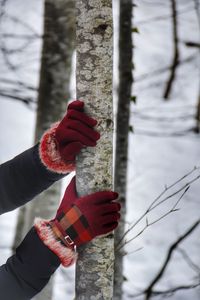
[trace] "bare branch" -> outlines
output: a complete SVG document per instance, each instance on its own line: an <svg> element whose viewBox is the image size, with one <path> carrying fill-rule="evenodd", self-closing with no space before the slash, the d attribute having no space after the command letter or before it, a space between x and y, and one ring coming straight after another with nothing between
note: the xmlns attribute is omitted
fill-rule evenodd
<svg viewBox="0 0 200 300"><path fill-rule="evenodd" d="M33 34L19 34L7 33L3 33L1 34L2 38L11 39L24 40L22 39L29 40L30 40L42 38L42 34L41 36Z"/></svg>
<svg viewBox="0 0 200 300"><path fill-rule="evenodd" d="M130 239L125 241L118 249L119 250L134 240L139 236L149 227L157 223L161 220L168 216L170 214L179 210L176 208L178 204L181 200L189 188L189 186L188 186L181 195L176 202L169 211L168 211L153 221L151 222L149 222L147 216L146 219L146 223L144 227L136 235ZM154 209L153 207L152 209Z"/></svg>
<svg viewBox="0 0 200 300"><path fill-rule="evenodd" d="M140 112L135 110L136 111L131 112L134 116L135 117L136 117L143 120L150 121L168 122L176 121L177 119L182 120L191 119L189 118L194 118L194 113L190 113L177 115L171 116L170 117L164 116L151 115Z"/></svg>
<svg viewBox="0 0 200 300"><path fill-rule="evenodd" d="M144 213L134 222L124 234L118 244L118 248L120 246L121 249L121 244L124 239L130 232L133 228L141 222L147 214L163 203L167 201L169 199L178 194L182 191L184 190L184 192L176 203L178 204L178 203L186 192L187 192L189 186L200 178L200 174L195 177L187 182L174 192L160 200L166 193L178 184L191 175L196 171L200 169L200 167L194 167L193 169L186 174L170 185L165 187L165 188L153 201ZM140 235L143 231L143 229L141 233L140 231ZM139 235L138 233L137 237Z"/></svg>
<svg viewBox="0 0 200 300"><path fill-rule="evenodd" d="M134 131L134 134L137 135L141 135L157 137L164 137L162 138L171 137L179 137L188 135L189 133L194 134L194 131L195 127L191 127L191 128L185 130L168 132L162 132L146 130L138 129Z"/></svg>
<svg viewBox="0 0 200 300"><path fill-rule="evenodd" d="M200 43L195 42L191 41L188 41L184 42L187 47L191 47L200 48Z"/></svg>
<svg viewBox="0 0 200 300"><path fill-rule="evenodd" d="M186 285L181 285L174 288L168 290L158 291L154 291L152 294L152 296L157 296L162 295L169 296L181 290L186 290L193 289L200 286L200 284L198 281L196 284Z"/></svg>
<svg viewBox="0 0 200 300"><path fill-rule="evenodd" d="M195 264L192 260L190 256L188 255L184 249L178 248L177 250L182 256L190 268L192 268L198 275L199 278L200 276L200 267Z"/></svg>
<svg viewBox="0 0 200 300"><path fill-rule="evenodd" d="M35 37L40 38L41 36L32 26L24 21L23 21L17 17L7 13L6 14L4 17L6 20L6 18L17 24L19 24L25 28L30 32L32 32L32 33Z"/></svg>
<svg viewBox="0 0 200 300"><path fill-rule="evenodd" d="M128 256L136 253L137 252L141 251L143 248L144 247L140 247L132 251L127 253L128 252L124 252L123 256Z"/></svg>
<svg viewBox="0 0 200 300"><path fill-rule="evenodd" d="M168 80L166 86L164 93L164 96L163 96L165 100L169 99L173 83L175 79L177 67L179 63L179 58L180 54L179 54L178 35L178 28L177 17L177 13L176 0L171 0L172 17L173 33L173 58L171 68L171 72Z"/></svg>
<svg viewBox="0 0 200 300"><path fill-rule="evenodd" d="M11 94L7 91L0 90L0 96L14 100L20 101L27 105L34 104L37 102L33 99L35 98L28 97L25 97L19 96L13 93L11 93Z"/></svg>
<svg viewBox="0 0 200 300"><path fill-rule="evenodd" d="M30 90L36 92L39 90L35 87L27 84L21 81L17 80L9 79L5 78L1 78L0 76L0 84L1 82L5 84L17 85L28 90Z"/></svg>
<svg viewBox="0 0 200 300"><path fill-rule="evenodd" d="M172 70L172 66L170 65L171 66L166 66L145 74L141 75L137 77L136 75L135 79L135 83L137 83L152 77L153 76L158 76L163 73L168 72L166 71ZM178 63L178 68L181 65L188 63L189 63L194 60L197 56L198 54L199 56L199 51L196 52L196 53L189 56L181 60L179 58Z"/></svg>
<svg viewBox="0 0 200 300"><path fill-rule="evenodd" d="M200 224L200 220L197 220L192 226L171 245L169 249L165 260L163 264L163 265L158 273L144 292L146 295L146 300L150 299L151 295L154 294L154 295L160 293L158 294L164 293L162 291L153 292L153 289L156 283L160 280L164 273L168 265L174 251L182 241L188 237L198 226ZM180 286L179 288L170 289L170 292L174 292L178 290L180 290ZM188 288L188 286L183 287L182 285L181 288L181 289L186 288ZM193 285L192 285L193 288L195 286ZM191 287L191 285L189 286Z"/></svg>
<svg viewBox="0 0 200 300"><path fill-rule="evenodd" d="M193 289L200 286L200 283L198 282L193 284L187 285L182 285L172 288L171 288L167 290L154 290L152 293L151 297L154 297L162 295L165 297L168 297L181 290L188 290ZM144 293L143 291L142 292L138 292L137 294L128 295L132 298L130 299L136 298L145 294Z"/></svg>
<svg viewBox="0 0 200 300"><path fill-rule="evenodd" d="M150 18L149 19L147 18L144 20L143 20L136 22L136 26L140 25L140 26L145 24L149 24L148 25L152 22L162 21L164 20L168 20L173 17L172 16L171 14L165 14L167 15L162 15ZM190 12L194 10L194 9L193 5L190 9L190 7L185 8L181 10L177 11L177 16L178 16L189 13Z"/></svg>

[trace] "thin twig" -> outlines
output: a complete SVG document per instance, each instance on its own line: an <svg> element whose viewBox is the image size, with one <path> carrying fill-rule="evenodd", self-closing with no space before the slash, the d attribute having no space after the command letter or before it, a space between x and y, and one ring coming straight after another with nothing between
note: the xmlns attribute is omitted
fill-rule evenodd
<svg viewBox="0 0 200 300"><path fill-rule="evenodd" d="M15 85L19 85L19 86L24 88L28 90L34 91L34 92L39 90L35 87L27 84L23 82L18 80L8 79L0 77L0 83Z"/></svg>
<svg viewBox="0 0 200 300"><path fill-rule="evenodd" d="M165 122L170 122L180 120L193 119L194 117L194 113L181 114L168 117L169 116L159 116L146 114L141 112L137 110L131 112L134 116L136 118L141 119L146 121Z"/></svg>
<svg viewBox="0 0 200 300"><path fill-rule="evenodd" d="M195 127L192 127L187 129L179 131L165 132L152 131L148 130L144 130L138 129L134 131L134 135L142 135L152 137L152 136L155 137L163 138L180 137L189 136L190 132L193 137Z"/></svg>
<svg viewBox="0 0 200 300"><path fill-rule="evenodd" d="M134 82L136 83L140 82L149 78L152 78L152 76L159 76L159 75L168 71L172 69L172 68L171 64L170 66L163 67L159 69L155 70L154 71L143 74L137 77L136 75L135 80ZM186 63L190 62L196 58L199 53L199 51L198 51L193 54L183 59L178 61L178 67Z"/></svg>
<svg viewBox="0 0 200 300"><path fill-rule="evenodd" d="M197 220L191 227L172 244L169 249L165 260L160 270L145 291L146 297L145 299L148 300L150 299L151 295L156 293L157 294L159 292L153 292L153 288L158 281L160 280L164 273L168 265L174 251L182 241L186 238L197 228L200 223L200 220ZM174 291L178 289L176 287ZM170 288L170 291L173 291L173 289L171 290Z"/></svg>
<svg viewBox="0 0 200 300"><path fill-rule="evenodd" d="M200 283L198 282L193 284L187 285L182 285L172 288L171 288L167 290L154 290L152 293L151 297L154 297L162 295L166 297L167 296L169 296L181 290L188 290L193 289L200 286ZM136 294L130 294L127 296L131 298L131 299L139 297L145 294L143 293L145 292L141 291Z"/></svg>
<svg viewBox="0 0 200 300"><path fill-rule="evenodd" d="M124 239L133 228L150 212L158 206L172 197L179 193L183 190L187 189L190 185L200 178L200 175L197 176L191 180L183 186L168 196L166 196L163 200L159 201L164 194L175 186L182 181L187 178L196 171L200 169L200 167L194 167L193 169L183 176L170 185L165 187L165 188L153 201L144 213L134 222L124 234L118 244L118 246L121 244Z"/></svg>
<svg viewBox="0 0 200 300"><path fill-rule="evenodd" d="M148 26L150 22L155 22L159 21L168 20L173 17L172 16L171 14L165 14L167 15L162 15L150 18L147 18L144 20L139 21L135 23L137 27L139 24L140 26L143 25L148 24ZM179 15L186 14L194 10L194 7L189 8L187 7L188 8L178 11L177 12L178 17Z"/></svg>
<svg viewBox="0 0 200 300"><path fill-rule="evenodd" d="M189 187L190 186L188 186L181 195L176 202L169 211L168 211L162 215L160 217L149 223L147 216L146 219L146 223L144 227L136 235L130 239L125 241L118 249L119 250L134 240L139 236L149 227L157 223L161 220L168 216L170 214L179 210L176 208L178 204L181 200L187 191L188 191Z"/></svg>
<svg viewBox="0 0 200 300"><path fill-rule="evenodd" d="M190 256L186 253L186 251L180 248L178 248L177 251L181 253L179 254L181 254L188 265L190 267L196 272L198 273L198 277L200 277L200 267L195 264L192 260Z"/></svg>
<svg viewBox="0 0 200 300"><path fill-rule="evenodd" d="M162 295L169 296L173 294L178 291L182 290L186 290L193 289L200 286L200 284L198 281L197 283L189 285L181 285L174 288L172 288L168 290L162 290L164 291L160 290L160 291L158 290L153 292L152 296L158 296Z"/></svg>
<svg viewBox="0 0 200 300"><path fill-rule="evenodd" d="M0 96L2 96L6 98L12 99L13 100L17 100L22 102L27 105L34 104L37 102L33 99L35 98L28 97L16 96L18 95L11 94L8 92L0 90Z"/></svg>
<svg viewBox="0 0 200 300"><path fill-rule="evenodd" d="M5 18L12 20L13 22L21 25L25 28L29 30L28 31L32 32L35 37L40 38L41 35L29 24L24 21L23 21L17 17L10 14L6 13Z"/></svg>

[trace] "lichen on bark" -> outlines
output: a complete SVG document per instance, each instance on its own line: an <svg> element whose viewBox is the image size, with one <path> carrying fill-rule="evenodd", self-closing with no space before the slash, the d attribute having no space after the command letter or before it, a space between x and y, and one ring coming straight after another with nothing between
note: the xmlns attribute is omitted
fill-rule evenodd
<svg viewBox="0 0 200 300"><path fill-rule="evenodd" d="M77 160L77 190L80 195L87 194L99 190L112 189L112 158L113 152L112 148L113 134L112 101L112 67L113 45L112 1L88 0L76 0L77 14L77 31L76 35L77 43L76 47L77 51L77 67L76 71L77 91L77 98L85 101L85 109L87 113L98 120L97 129L100 133L102 137L95 148L87 148L82 151ZM76 300L105 299L107 300L112 299L113 291L113 278L114 248L113 234L96 239L87 245L80 248L76 271Z"/></svg>

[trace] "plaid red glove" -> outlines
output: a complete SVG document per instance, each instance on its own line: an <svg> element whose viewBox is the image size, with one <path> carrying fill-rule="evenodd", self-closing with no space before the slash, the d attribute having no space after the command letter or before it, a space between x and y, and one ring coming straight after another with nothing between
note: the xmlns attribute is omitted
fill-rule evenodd
<svg viewBox="0 0 200 300"><path fill-rule="evenodd" d="M50 224L55 235L68 247L80 246L80 245L90 241L97 236L109 233L117 227L120 216L119 212L120 208L120 204L112 200L117 200L118 195L116 192L108 191L97 192L86 196L80 197L77 196L76 188L75 183L75 177L74 177L67 188L58 211L54 220L50 221Z"/></svg>
<svg viewBox="0 0 200 300"><path fill-rule="evenodd" d="M51 129L46 132L43 136L41 140L40 151L40 155L42 162L46 165L49 170L55 171L59 173L66 173L75 170L75 158L82 148L88 146L95 147L97 142L101 135L93 129L97 122L96 120L88 116L84 112L84 102L77 100L68 105L67 112L62 121L57 123L53 125Z"/></svg>

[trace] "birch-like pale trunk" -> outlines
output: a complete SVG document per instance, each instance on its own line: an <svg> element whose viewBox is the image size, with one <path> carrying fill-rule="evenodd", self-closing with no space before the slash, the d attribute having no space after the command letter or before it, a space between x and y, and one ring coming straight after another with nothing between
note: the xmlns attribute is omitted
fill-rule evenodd
<svg viewBox="0 0 200 300"><path fill-rule="evenodd" d="M98 120L97 130L101 133L101 138L96 147L84 149L78 157L77 164L77 190L80 195L84 195L95 191L112 189L112 160L113 152L112 148L113 138L112 95L112 68L113 46L112 0L76 0L77 12L77 49L77 62L76 69L77 91L77 99L84 99L86 112ZM114 246L113 233L105 237L98 238L86 245L78 249L79 256L76 268L76 300L104 299L109 300L113 298L113 279L114 257Z"/></svg>
<svg viewBox="0 0 200 300"><path fill-rule="evenodd" d="M36 126L35 141L38 142L45 130L46 130L55 122L62 118L66 110L67 102L70 96L69 87L70 83L72 55L74 50L75 42L75 0L45 0L44 19L44 31L39 88ZM46 219L52 218L56 212L60 198L60 193L61 183L59 182L41 194L24 208L22 212L25 215L20 214L19 225L23 226L23 235L25 235L32 225L36 216ZM34 298L34 300L43 300L52 299L52 286L50 283L43 291Z"/></svg>
<svg viewBox="0 0 200 300"><path fill-rule="evenodd" d="M119 29L119 80L118 99L116 127L116 141L115 164L114 185L115 189L119 194L119 199L121 206L121 217L118 228L115 231L115 255L114 278L114 300L122 300L122 288L124 279L123 272L123 265L124 249L122 248L118 250L117 246L123 235L125 228L126 206L126 196L127 174L128 150L129 122L131 92L133 80L132 71L132 53L133 49L132 40L132 14L133 0L120 0Z"/></svg>

